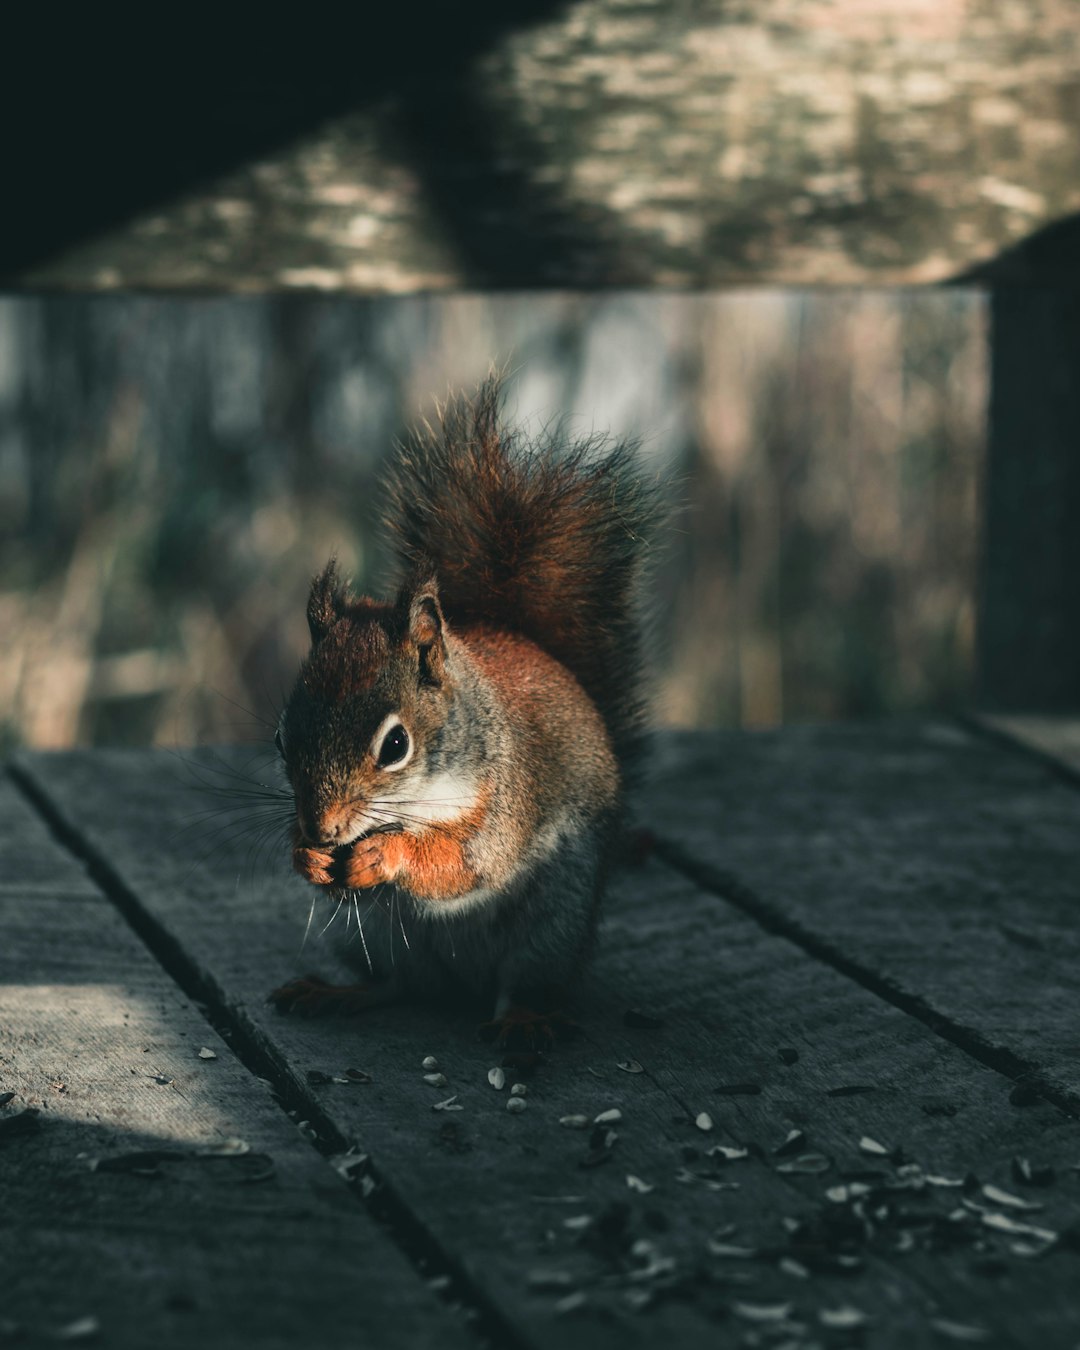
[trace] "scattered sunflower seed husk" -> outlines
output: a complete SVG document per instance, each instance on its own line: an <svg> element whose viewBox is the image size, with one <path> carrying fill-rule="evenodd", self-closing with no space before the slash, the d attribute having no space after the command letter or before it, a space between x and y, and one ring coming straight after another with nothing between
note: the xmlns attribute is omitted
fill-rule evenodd
<svg viewBox="0 0 1080 1350"><path fill-rule="evenodd" d="M720 1258L742 1260L753 1260L761 1253L759 1248L736 1244L714 1239L709 1239L706 1244L709 1254Z"/></svg>
<svg viewBox="0 0 1080 1350"><path fill-rule="evenodd" d="M199 1058L203 1060L214 1060L218 1058L217 1053L208 1047L203 1046L197 1052Z"/></svg>
<svg viewBox="0 0 1080 1350"><path fill-rule="evenodd" d="M750 1156L748 1148L739 1148L717 1144L706 1150L706 1156L720 1158L727 1162L746 1159Z"/></svg>
<svg viewBox="0 0 1080 1350"><path fill-rule="evenodd" d="M371 1075L364 1071L352 1067L344 1069L344 1076L348 1081L365 1084L373 1081Z"/></svg>
<svg viewBox="0 0 1080 1350"><path fill-rule="evenodd" d="M646 1182L641 1178L633 1174L626 1174L626 1183L629 1188L640 1194L649 1194L655 1189L654 1185Z"/></svg>
<svg viewBox="0 0 1080 1350"><path fill-rule="evenodd" d="M616 1067L625 1072L633 1074L639 1074L643 1072L643 1067L637 1060L631 1059L617 1062Z"/></svg>
<svg viewBox="0 0 1080 1350"><path fill-rule="evenodd" d="M587 1214L581 1214L570 1216L563 1220L563 1227L571 1231L582 1231L589 1227L593 1221L592 1216Z"/></svg>
<svg viewBox="0 0 1080 1350"><path fill-rule="evenodd" d="M572 1129L586 1129L592 1123L589 1118L583 1115L576 1115L572 1114L563 1116L559 1118L559 1124L565 1128Z"/></svg>
<svg viewBox="0 0 1080 1350"><path fill-rule="evenodd" d="M762 1323L781 1322L787 1320L794 1308L791 1302L775 1304L752 1304L739 1301L731 1303L731 1312L745 1320Z"/></svg>
<svg viewBox="0 0 1080 1350"><path fill-rule="evenodd" d="M709 1132L714 1128L714 1124L710 1115L705 1112L700 1112L696 1117L694 1122L697 1128L704 1132Z"/></svg>
<svg viewBox="0 0 1080 1350"><path fill-rule="evenodd" d="M932 1318L929 1325L941 1335L950 1340L966 1343L981 1343L990 1339L990 1332L982 1327L954 1322L946 1319Z"/></svg>
<svg viewBox="0 0 1080 1350"><path fill-rule="evenodd" d="M834 1309L819 1309L818 1314L818 1320L823 1327L832 1330L853 1330L864 1327L869 1321L868 1315L853 1306L842 1306Z"/></svg>
<svg viewBox="0 0 1080 1350"><path fill-rule="evenodd" d="M783 1256L778 1263L778 1268L783 1272L795 1278L802 1279L808 1279L810 1274L809 1268L790 1256Z"/></svg>
<svg viewBox="0 0 1080 1350"><path fill-rule="evenodd" d="M497 1091L501 1091L505 1085L506 1077L504 1069L497 1066L488 1070L487 1079L490 1085Z"/></svg>
<svg viewBox="0 0 1080 1350"><path fill-rule="evenodd" d="M860 1151L867 1154L877 1156L889 1156L890 1150L873 1138L864 1135L861 1138L858 1146Z"/></svg>
<svg viewBox="0 0 1080 1350"><path fill-rule="evenodd" d="M211 1158L232 1157L237 1157L245 1155L250 1152L251 1145L246 1141L237 1137L227 1137L221 1140L213 1142L193 1150L194 1156Z"/></svg>
<svg viewBox="0 0 1080 1350"><path fill-rule="evenodd" d="M834 1203L846 1203L852 1200L857 1199L869 1194L871 1188L863 1183L854 1182L829 1188L825 1192L827 1199Z"/></svg>
<svg viewBox="0 0 1080 1350"><path fill-rule="evenodd" d="M1009 1193L991 1184L984 1184L982 1188L982 1194L993 1203L1025 1211L1035 1211L1043 1209L1044 1205L1038 1202L1029 1201Z"/></svg>
<svg viewBox="0 0 1080 1350"><path fill-rule="evenodd" d="M431 1108L434 1111L455 1111L464 1110L457 1100L457 1094L456 1094L444 1100L433 1104Z"/></svg>
<svg viewBox="0 0 1080 1350"><path fill-rule="evenodd" d="M527 1095L528 1089L525 1083L517 1082L511 1085L510 1093L512 1097L523 1097Z"/></svg>
<svg viewBox="0 0 1080 1350"><path fill-rule="evenodd" d="M984 1212L981 1216L982 1223L993 1230L1019 1236L1028 1236L1036 1238L1044 1242L1056 1242L1058 1235L1055 1231L1017 1221L1006 1215L990 1212Z"/></svg>
<svg viewBox="0 0 1080 1350"><path fill-rule="evenodd" d="M791 1129L785 1140L778 1147L773 1150L774 1156L784 1157L798 1154L806 1144L806 1135L801 1129Z"/></svg>
<svg viewBox="0 0 1080 1350"><path fill-rule="evenodd" d="M578 1290L556 1301L553 1308L558 1315L565 1315L573 1312L584 1306L587 1301L587 1297L584 1291Z"/></svg>
<svg viewBox="0 0 1080 1350"><path fill-rule="evenodd" d="M506 1102L506 1110L512 1113L521 1113L526 1109L527 1105L526 1099L519 1095L509 1097Z"/></svg>
<svg viewBox="0 0 1080 1350"><path fill-rule="evenodd" d="M602 1124L615 1123L622 1120L622 1114L620 1109L616 1108L611 1108L595 1116L592 1123L598 1125Z"/></svg>
<svg viewBox="0 0 1080 1350"><path fill-rule="evenodd" d="M448 1080L445 1074L441 1072L431 1072L423 1075L423 1080L431 1086L439 1088L444 1087L448 1084Z"/></svg>
<svg viewBox="0 0 1080 1350"><path fill-rule="evenodd" d="M52 1334L53 1339L61 1341L72 1341L85 1340L95 1337L100 1333L101 1325L97 1317L89 1315L70 1322L56 1329Z"/></svg>
<svg viewBox="0 0 1080 1350"><path fill-rule="evenodd" d="M924 1174L924 1179L928 1185L941 1188L960 1188L964 1186L965 1182L963 1178L952 1178L936 1174L928 1174Z"/></svg>
<svg viewBox="0 0 1080 1350"><path fill-rule="evenodd" d="M1014 1180L1021 1184L1037 1186L1049 1186L1056 1180L1056 1174L1054 1168L1049 1166L1033 1167L1029 1159L1025 1157L1013 1157L1011 1168Z"/></svg>
<svg viewBox="0 0 1080 1350"><path fill-rule="evenodd" d="M423 1058L421 1065L422 1069L429 1072L434 1072L440 1069L439 1063L434 1056L428 1055Z"/></svg>
<svg viewBox="0 0 1080 1350"><path fill-rule="evenodd" d="M831 1166L831 1160L823 1154L811 1152L780 1163L774 1168L778 1172L788 1174L816 1174L826 1172Z"/></svg>
<svg viewBox="0 0 1080 1350"><path fill-rule="evenodd" d="M349 1180L360 1169L367 1166L369 1159L369 1155L365 1153L343 1153L330 1158L331 1165L344 1179Z"/></svg>
<svg viewBox="0 0 1080 1350"><path fill-rule="evenodd" d="M318 1137L316 1130L309 1121L304 1120L297 1122L297 1128L303 1137L310 1142L316 1141Z"/></svg>

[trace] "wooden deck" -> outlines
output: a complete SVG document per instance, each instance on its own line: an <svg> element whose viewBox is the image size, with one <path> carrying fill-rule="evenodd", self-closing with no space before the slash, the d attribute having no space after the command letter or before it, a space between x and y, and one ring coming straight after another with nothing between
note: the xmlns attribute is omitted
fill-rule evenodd
<svg viewBox="0 0 1080 1350"><path fill-rule="evenodd" d="M1080 787L1046 750L1031 752L973 725L918 722L665 737L639 814L659 839L653 854L616 879L596 967L574 1010L586 1030L527 1077L526 1110L512 1115L486 1075L498 1058L467 1022L414 1007L319 1023L277 1016L265 1004L268 989L308 967L332 972L330 954L302 944L309 892L194 783L246 763L250 753L90 752L21 756L0 784L0 1256L5 1274L0 1334L118 1346L421 1346L567 1350L580 1346L934 1347L969 1344L1067 1349L1080 1343L1080 931ZM619 1110L612 1133L559 1122ZM423 1058L437 1058L448 1085L424 1082Z"/></svg>

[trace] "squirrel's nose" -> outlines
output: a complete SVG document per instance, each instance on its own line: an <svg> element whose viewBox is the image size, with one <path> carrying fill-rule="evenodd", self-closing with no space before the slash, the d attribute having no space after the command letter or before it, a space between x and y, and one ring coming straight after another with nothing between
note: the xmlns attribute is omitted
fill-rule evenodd
<svg viewBox="0 0 1080 1350"><path fill-rule="evenodd" d="M313 812L305 827L305 831L315 843L329 845L335 845L345 836L349 829L351 818L351 810L342 804L333 804Z"/></svg>

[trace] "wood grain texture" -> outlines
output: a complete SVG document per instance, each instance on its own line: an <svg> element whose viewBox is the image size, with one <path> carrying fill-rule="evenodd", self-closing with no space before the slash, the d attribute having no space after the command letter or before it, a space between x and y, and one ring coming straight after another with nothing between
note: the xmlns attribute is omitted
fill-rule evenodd
<svg viewBox="0 0 1080 1350"><path fill-rule="evenodd" d="M721 891L742 892L749 907L892 996L1020 1072L1030 1071L1072 1103L1080 1103L1076 1001L1080 986L1080 938L1076 925L1077 890L1080 885L1080 796L1050 768L946 724L912 723L790 728L776 734L680 736L671 740L645 808L651 822L674 841L688 867Z"/></svg>
<svg viewBox="0 0 1080 1350"><path fill-rule="evenodd" d="M48 835L35 841L33 879L24 888L8 877L0 891L0 1094L13 1096L0 1107L0 1266L4 1269L3 1334L45 1344L84 1319L93 1318L101 1330L92 1339L108 1347L244 1347L350 1346L370 1337L379 1345L472 1344L472 1338L428 1289L338 1176L166 975L100 892L44 885L41 858L50 856L59 879L69 858ZM8 780L0 781L0 819L19 819L30 835L35 821ZM194 1150L241 1138L251 1150L240 1158L196 1158ZM143 1151L160 1155L141 1172L108 1169Z"/></svg>
<svg viewBox="0 0 1080 1350"><path fill-rule="evenodd" d="M1080 717L1027 714L982 714L975 721L991 732L1004 736L1015 744L1024 747L1063 765L1070 774L1080 777Z"/></svg>
<svg viewBox="0 0 1080 1350"><path fill-rule="evenodd" d="M257 137L257 159L167 200L110 230L98 229L6 282L51 289L344 290L382 295L422 290L517 287L913 284L943 280L971 268L1080 209L1075 105L1080 43L1075 0L1035 0L1012 6L916 0L766 0L758 4L669 5L662 0L581 0L529 15L537 20L463 55L457 43L441 61L419 51L403 62L401 39L376 58L360 42L353 89L339 64L334 67L340 89L325 127L289 138ZM269 127L295 94L286 53L272 52L282 73L253 118ZM1008 269L1022 274L1030 264L1021 250ZM1075 279L1075 261L1056 272Z"/></svg>
<svg viewBox="0 0 1080 1350"><path fill-rule="evenodd" d="M526 1112L512 1117L485 1077L496 1058L465 1019L420 1008L383 1009L354 1021L309 1023L268 1014L264 1000L270 986L307 967L334 974L326 957L298 954L308 895L285 866L250 874L237 889L235 871L203 864L167 838L181 797L154 754L95 753L32 757L26 770L111 875L120 903L138 906L186 954L247 1045L262 1048L278 1076L372 1154L377 1174L459 1268L533 1346L696 1344L719 1333L723 1344L741 1344L754 1328L734 1305L793 1301L791 1317L817 1336L820 1312L852 1304L872 1318L863 1343L876 1347L937 1346L933 1317L984 1327L996 1345L1070 1347L1080 1327L1067 1251L1025 1262L996 1239L943 1254L894 1253L885 1239L864 1252L865 1267L853 1275L817 1273L807 1282L778 1267L787 1219L811 1220L830 1208L823 1192L848 1170L867 1168L857 1142L866 1133L941 1172L964 1173L1010 1188L1009 1161L1015 1153L1060 1168L1061 1183L1046 1195L1046 1225L1061 1231L1074 1219L1076 1197L1066 1169L1075 1152L1076 1124L1045 1101L1024 1109L1009 1104L1010 1082L861 987L685 880L659 867L621 879L614 891L597 968L577 1007L587 1032L530 1081ZM739 1189L717 1191L675 1180L680 1168L706 1170L702 1150L716 1140L757 1145L766 1155L723 1170ZM624 1113L609 1161L584 1168L588 1136L557 1125L568 1112L592 1116L614 1106ZM771 1152L795 1126L832 1161L822 1176L785 1176ZM634 1310L633 1295L652 1286L630 1244L642 1238L675 1263L666 1296L645 1312ZM734 1223L734 1242L777 1247L770 1260L748 1262L709 1257L707 1238ZM308 1084L310 1069L333 1075L349 1064L372 1074L370 1085ZM623 1027L623 1013L634 1006L664 1017L658 1031ZM424 1083L420 1061L435 1054L449 1081L444 1089ZM743 1082L761 1088L753 1096L728 1096L719 1087ZM873 1089L856 1097L829 1097L829 1090L854 1084ZM462 1112L433 1112L433 1104L454 1094ZM698 1111L710 1112L716 1127L706 1135L693 1122ZM559 1301L581 1290L584 1305L561 1313ZM631 1190L628 1174L656 1188L646 1195ZM582 1230L563 1224L583 1214L592 1222ZM630 1074L617 1066L633 1059L645 1070ZM998 1285L984 1272L1003 1262Z"/></svg>

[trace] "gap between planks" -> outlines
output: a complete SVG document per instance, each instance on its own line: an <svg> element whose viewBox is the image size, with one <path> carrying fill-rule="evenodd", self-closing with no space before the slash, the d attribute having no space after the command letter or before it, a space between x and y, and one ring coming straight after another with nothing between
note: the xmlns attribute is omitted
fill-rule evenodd
<svg viewBox="0 0 1080 1350"><path fill-rule="evenodd" d="M33 778L16 763L7 764L8 776L60 846L84 864L90 878L112 903L149 952L253 1076L268 1081L283 1112L291 1120L305 1118L316 1132L311 1145L325 1158L347 1152L352 1144L274 1045L240 1008L231 1007L221 987L189 957L176 939L140 904L137 897L90 843L70 825ZM482 1344L495 1344L511 1350L527 1350L532 1342L507 1319L381 1175L377 1161L369 1156L367 1173L376 1184L366 1198L357 1182L348 1187L425 1283L446 1276L450 1282L437 1293L444 1302L465 1308L468 1326Z"/></svg>
<svg viewBox="0 0 1080 1350"><path fill-rule="evenodd" d="M1071 1118L1080 1118L1080 1097L1048 1080L1040 1068L1005 1048L990 1044L978 1031L949 1019L917 995L910 994L856 960L845 955L832 944L774 908L732 874L696 857L689 849L669 838L659 834L655 835L655 851L662 862L709 893L726 902L756 922L764 931L787 939L809 955L921 1023L978 1062L1014 1082L1020 1080Z"/></svg>

